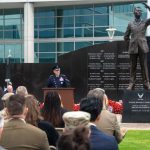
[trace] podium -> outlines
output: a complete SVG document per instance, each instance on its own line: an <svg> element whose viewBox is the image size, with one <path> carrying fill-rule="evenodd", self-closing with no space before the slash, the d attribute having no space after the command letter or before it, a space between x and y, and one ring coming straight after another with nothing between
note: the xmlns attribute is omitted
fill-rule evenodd
<svg viewBox="0 0 150 150"><path fill-rule="evenodd" d="M55 91L60 94L62 103L64 107L68 109L69 110L73 110L74 100L74 89L76 88L42 88L42 89L44 93L44 99L46 95L46 94L51 91Z"/></svg>

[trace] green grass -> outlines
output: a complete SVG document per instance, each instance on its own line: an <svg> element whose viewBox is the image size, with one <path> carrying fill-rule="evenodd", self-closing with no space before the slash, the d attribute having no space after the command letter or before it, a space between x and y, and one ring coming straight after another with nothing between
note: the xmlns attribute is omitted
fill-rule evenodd
<svg viewBox="0 0 150 150"><path fill-rule="evenodd" d="M150 130L129 130L126 135L122 142L119 145L119 150L150 150Z"/></svg>

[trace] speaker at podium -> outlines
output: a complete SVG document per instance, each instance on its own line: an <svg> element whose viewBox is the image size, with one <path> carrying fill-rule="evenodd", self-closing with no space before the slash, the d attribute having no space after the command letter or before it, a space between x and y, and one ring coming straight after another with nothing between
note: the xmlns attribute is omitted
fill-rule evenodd
<svg viewBox="0 0 150 150"><path fill-rule="evenodd" d="M63 106L69 110L73 110L74 102L74 89L76 88L49 88L45 87L47 88L42 88L44 95L44 99L46 95L46 94L51 91L56 91L61 97L61 99Z"/></svg>

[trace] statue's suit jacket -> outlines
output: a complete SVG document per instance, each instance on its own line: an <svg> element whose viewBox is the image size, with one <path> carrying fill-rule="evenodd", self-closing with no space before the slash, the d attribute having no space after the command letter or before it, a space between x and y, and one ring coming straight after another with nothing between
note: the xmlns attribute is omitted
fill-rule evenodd
<svg viewBox="0 0 150 150"><path fill-rule="evenodd" d="M4 127L2 135L0 142L0 145L9 150L49 150L49 146L47 137L45 132L38 128L31 125L27 124L21 120L19 119L13 119L9 121L4 125Z"/></svg>
<svg viewBox="0 0 150 150"><path fill-rule="evenodd" d="M138 48L140 48L143 53L145 53L149 52L149 50L147 42L145 35L146 31L148 25L150 25L150 19L146 19L148 20L143 21L145 20L142 20L138 22L134 21L129 23L126 31L124 37L125 41L129 41L129 54L137 54L138 52Z"/></svg>
<svg viewBox="0 0 150 150"><path fill-rule="evenodd" d="M115 136L116 139L119 144L123 138L123 136L120 129L119 123L118 123L116 115L112 113L107 110L102 110L101 112L100 119L96 124L98 129L99 129L105 133L109 135L111 135Z"/></svg>

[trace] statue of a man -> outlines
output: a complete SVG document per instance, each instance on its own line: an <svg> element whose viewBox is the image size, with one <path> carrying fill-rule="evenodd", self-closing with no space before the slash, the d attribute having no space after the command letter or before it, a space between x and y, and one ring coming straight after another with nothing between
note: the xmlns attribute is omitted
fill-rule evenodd
<svg viewBox="0 0 150 150"><path fill-rule="evenodd" d="M147 54L149 51L148 45L147 42L145 35L146 31L148 25L150 25L150 19L144 20L141 19L142 11L140 7L135 7L134 12L135 19L134 21L129 23L126 31L124 36L124 40L128 42L129 42L129 46L130 62L130 82L128 87L127 90L133 90L135 85L136 75L137 62L138 58L140 63L142 76L143 80L143 85L145 89L150 89L149 77L148 73L147 60ZM145 3L143 3L147 9L149 9L150 12L150 7Z"/></svg>

